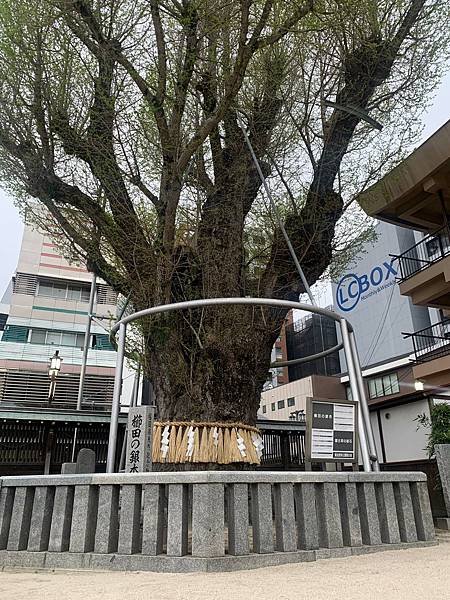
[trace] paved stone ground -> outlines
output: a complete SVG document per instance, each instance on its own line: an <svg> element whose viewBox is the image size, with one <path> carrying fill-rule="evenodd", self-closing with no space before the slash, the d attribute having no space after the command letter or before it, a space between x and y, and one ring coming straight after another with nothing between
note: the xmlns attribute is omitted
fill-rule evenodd
<svg viewBox="0 0 450 600"><path fill-rule="evenodd" d="M382 552L374 554L253 570L228 573L192 574L130 573L73 571L4 571L0 573L0 600L7 600L237 600L378 600L445 600L450 598L450 532L439 532L440 545L426 548Z"/></svg>

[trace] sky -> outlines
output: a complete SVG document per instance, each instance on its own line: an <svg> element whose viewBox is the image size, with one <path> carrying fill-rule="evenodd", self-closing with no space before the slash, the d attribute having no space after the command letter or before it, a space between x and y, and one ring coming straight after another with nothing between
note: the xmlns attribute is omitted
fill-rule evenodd
<svg viewBox="0 0 450 600"><path fill-rule="evenodd" d="M17 209L12 198L0 188L0 300L16 268L23 230L23 225ZM431 135L450 118L450 70L442 81L429 108L423 116L424 128L422 136L422 142ZM324 305L329 303L330 297L326 290L320 290L318 300L319 304Z"/></svg>

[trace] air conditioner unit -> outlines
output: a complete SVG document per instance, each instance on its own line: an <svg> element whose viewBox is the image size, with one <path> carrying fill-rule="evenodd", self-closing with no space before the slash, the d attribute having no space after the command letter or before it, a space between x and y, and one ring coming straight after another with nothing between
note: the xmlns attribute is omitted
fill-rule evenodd
<svg viewBox="0 0 450 600"><path fill-rule="evenodd" d="M445 322L440 324L440 331L439 335L442 337L447 339L450 340L450 322Z"/></svg>
<svg viewBox="0 0 450 600"><path fill-rule="evenodd" d="M429 261L436 261L440 259L445 255L450 253L450 242L447 236L443 235L439 235L430 239L426 243L426 249Z"/></svg>

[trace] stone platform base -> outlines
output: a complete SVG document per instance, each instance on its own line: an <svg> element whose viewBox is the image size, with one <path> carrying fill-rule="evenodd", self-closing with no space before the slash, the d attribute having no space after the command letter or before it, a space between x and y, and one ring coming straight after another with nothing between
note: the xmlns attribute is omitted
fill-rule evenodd
<svg viewBox="0 0 450 600"><path fill-rule="evenodd" d="M109 555L92 553L8 551L0 551L0 571L16 568L31 569L95 570L171 572L227 572L239 570L247 570L292 563L311 562L322 559L341 558L378 552L425 547L437 545L435 540L407 543L387 544L371 546L365 546L290 552L277 552L269 554L254 554L243 556L228 556L212 558L152 556L111 554Z"/></svg>
<svg viewBox="0 0 450 600"><path fill-rule="evenodd" d="M446 530L450 530L450 518L448 517L442 517L440 518L435 518L434 521L435 526L437 529Z"/></svg>

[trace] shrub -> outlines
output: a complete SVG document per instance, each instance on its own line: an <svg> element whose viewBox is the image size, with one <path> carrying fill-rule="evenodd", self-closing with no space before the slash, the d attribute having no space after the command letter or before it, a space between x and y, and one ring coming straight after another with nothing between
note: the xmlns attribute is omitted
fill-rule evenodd
<svg viewBox="0 0 450 600"><path fill-rule="evenodd" d="M430 458L434 455L434 448L436 444L450 444L450 404L445 403L441 403L436 405L431 409L429 418L425 413L419 415L415 420L419 423L418 427L430 427L431 429L428 438L426 449Z"/></svg>

